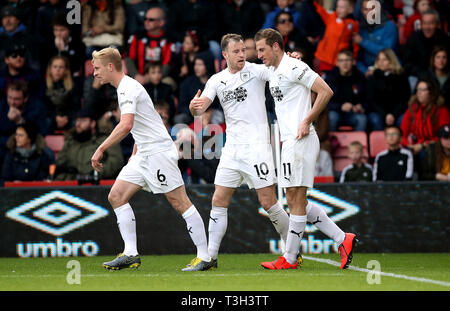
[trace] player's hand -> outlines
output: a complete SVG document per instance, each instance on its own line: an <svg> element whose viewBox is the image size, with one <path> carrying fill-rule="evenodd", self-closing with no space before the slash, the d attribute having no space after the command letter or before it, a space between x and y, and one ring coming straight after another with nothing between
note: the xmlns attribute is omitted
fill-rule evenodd
<svg viewBox="0 0 450 311"><path fill-rule="evenodd" d="M203 99L202 101L200 97L201 93L201 90L198 90L196 94L192 100L191 100L190 104L190 108L191 110L194 109L194 110L201 109L203 106Z"/></svg>
<svg viewBox="0 0 450 311"><path fill-rule="evenodd" d="M310 124L308 122L304 121L302 121L299 126L298 128L297 139L299 139L299 140L308 135L309 135L310 131Z"/></svg>
<svg viewBox="0 0 450 311"><path fill-rule="evenodd" d="M99 173L103 166L104 165L100 162L103 156L103 152L100 150L98 148L92 157L91 160L91 164L95 171L96 169L97 173L98 171Z"/></svg>
<svg viewBox="0 0 450 311"><path fill-rule="evenodd" d="M302 58L302 54L296 51L292 53L291 52L287 52L287 55L290 57L295 58L299 60L303 59Z"/></svg>

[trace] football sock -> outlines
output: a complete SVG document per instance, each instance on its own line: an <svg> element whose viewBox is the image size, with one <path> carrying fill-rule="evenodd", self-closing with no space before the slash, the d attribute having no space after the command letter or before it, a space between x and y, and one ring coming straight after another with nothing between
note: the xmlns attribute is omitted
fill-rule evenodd
<svg viewBox="0 0 450 311"><path fill-rule="evenodd" d="M286 261L294 265L297 260L297 256L298 252L306 225L307 217L306 215L295 215L291 214L289 218L289 227L287 237L286 246L286 250L283 256L285 257Z"/></svg>
<svg viewBox="0 0 450 311"><path fill-rule="evenodd" d="M209 226L208 229L209 233L208 250L209 254L213 259L217 259L220 246L222 239L225 234L227 227L228 216L227 213L228 209L227 208L212 206L210 214Z"/></svg>
<svg viewBox="0 0 450 311"><path fill-rule="evenodd" d="M345 233L329 218L324 209L310 201L309 200L306 207L307 217L307 221L315 225L321 232L325 234L331 238L339 245L344 241L345 237Z"/></svg>
<svg viewBox="0 0 450 311"><path fill-rule="evenodd" d="M279 202L278 202L270 208L267 212L268 212L269 218L276 230L280 235L284 243L285 244L286 244L287 234L289 226L289 216Z"/></svg>
<svg viewBox="0 0 450 311"><path fill-rule="evenodd" d="M193 205L185 211L182 216L186 222L188 231L192 240L195 245L197 249L197 257L202 259L204 261L210 261L210 257L208 253L207 240L204 223L203 220L194 205Z"/></svg>
<svg viewBox="0 0 450 311"><path fill-rule="evenodd" d="M133 211L129 203L127 203L115 209L114 210L117 218L117 222L119 229L121 235L125 245L123 253L128 256L134 256L138 254L137 249L136 225L135 216Z"/></svg>

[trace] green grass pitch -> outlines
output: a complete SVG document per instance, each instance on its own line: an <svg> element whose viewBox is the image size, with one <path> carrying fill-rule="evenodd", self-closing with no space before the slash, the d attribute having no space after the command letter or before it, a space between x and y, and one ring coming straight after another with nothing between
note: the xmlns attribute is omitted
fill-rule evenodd
<svg viewBox="0 0 450 311"><path fill-rule="evenodd" d="M319 255L306 255L301 269L295 270L276 271L264 270L259 262L273 260L278 256L271 254L220 254L218 269L201 272L182 272L181 269L192 259L192 255L142 256L142 264L139 269L133 270L107 271L102 266L102 262L110 260L114 256L104 257L49 258L0 258L0 291L179 291L450 291L450 254L360 254L356 253L349 270L340 270L338 266L339 254ZM74 276L75 270L67 265L72 260L79 261L79 284L70 284L77 280ZM374 266L367 266L369 262L379 264L380 274L373 273Z"/></svg>

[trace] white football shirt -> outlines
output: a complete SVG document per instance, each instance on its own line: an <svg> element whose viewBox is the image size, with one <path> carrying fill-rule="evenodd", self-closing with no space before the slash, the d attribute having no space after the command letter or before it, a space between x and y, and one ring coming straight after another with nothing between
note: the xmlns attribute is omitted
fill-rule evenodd
<svg viewBox="0 0 450 311"><path fill-rule="evenodd" d="M270 135L265 104L265 84L268 80L270 76L270 72L266 66L246 62L242 70L233 74L227 68L213 75L206 84L203 94L212 101L218 96L225 115L227 144L238 144L269 143L270 139Z"/></svg>
<svg viewBox="0 0 450 311"><path fill-rule="evenodd" d="M150 97L143 86L137 81L125 75L118 85L117 91L119 107L122 115L130 113L134 115L134 123L131 132L134 140L137 146L137 153L144 155L149 155L170 149L174 143L164 125L160 116L156 110Z"/></svg>
<svg viewBox="0 0 450 311"><path fill-rule="evenodd" d="M311 69L308 65L301 61L284 54L278 68L270 67L272 74L269 83L270 92L274 99L275 105L275 109L279 125L282 142L288 139L296 139L299 125L308 114L311 109L311 88L318 74ZM311 125L310 131L314 131L313 125Z"/></svg>

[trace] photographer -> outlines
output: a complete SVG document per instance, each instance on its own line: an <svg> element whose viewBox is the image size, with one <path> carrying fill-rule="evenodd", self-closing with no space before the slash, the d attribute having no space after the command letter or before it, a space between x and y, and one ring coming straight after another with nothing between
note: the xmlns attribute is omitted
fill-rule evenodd
<svg viewBox="0 0 450 311"><path fill-rule="evenodd" d="M101 143L105 140L106 136L97 132L97 124L93 110L88 108L83 108L77 113L76 118L75 127L68 131L65 138L65 142L63 148L59 154L56 163L55 180L79 180L81 183L86 182L95 182L96 177L91 165L91 159L92 155ZM103 170L98 174L98 179L114 179L119 172L124 163L122 152L118 144L109 149L104 155L103 160Z"/></svg>

